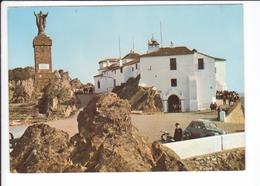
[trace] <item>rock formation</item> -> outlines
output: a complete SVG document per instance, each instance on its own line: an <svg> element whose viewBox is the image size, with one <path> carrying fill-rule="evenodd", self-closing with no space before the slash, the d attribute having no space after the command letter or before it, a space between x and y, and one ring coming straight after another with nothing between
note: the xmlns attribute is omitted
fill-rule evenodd
<svg viewBox="0 0 260 186"><path fill-rule="evenodd" d="M52 128L47 125L43 124L36 124L38 125L29 126L23 135L18 142L14 149L10 154L11 162L11 171L23 172L27 172L31 173L36 172L64 172L69 170L72 171L76 169L76 171L81 171L81 167L77 165L72 164L69 159L71 149L69 143L69 135L65 132Z"/></svg>
<svg viewBox="0 0 260 186"><path fill-rule="evenodd" d="M153 142L152 146L153 156L156 163L154 167L153 166L153 171L186 171L191 170L184 161L180 159L180 158L175 152L168 148L157 142Z"/></svg>
<svg viewBox="0 0 260 186"><path fill-rule="evenodd" d="M75 157L80 157L74 159L74 162L79 163L79 162L86 167L86 171L99 171L103 172L110 171L108 172L133 171L150 171L154 165L151 149L148 144L131 123L130 112L130 106L128 102L119 98L113 92L108 94L100 95L93 99L83 111L78 115L78 123L79 133L77 138L81 140L75 140L74 143L77 147L73 155Z"/></svg>
<svg viewBox="0 0 260 186"><path fill-rule="evenodd" d="M113 91L115 93L122 99L126 99L129 101L132 110L141 110L145 112L155 112L162 111L163 108L162 101L159 94L157 94L153 87L143 87L139 86L140 75L135 78L130 78L126 83L121 85L114 88Z"/></svg>
<svg viewBox="0 0 260 186"><path fill-rule="evenodd" d="M13 80L9 81L9 101L12 103L21 103L30 102L32 98L34 91L34 84L33 79L30 78L26 80L21 80L15 81Z"/></svg>
<svg viewBox="0 0 260 186"><path fill-rule="evenodd" d="M73 113L77 111L78 103L78 102L76 98L73 93L70 81L70 78L67 72L62 71L64 70L54 71L55 80L51 81L44 89L43 91L44 91L42 98L39 100L38 104L39 112L48 116L53 115L51 114L56 113L59 115L63 115L64 117L68 117Z"/></svg>
<svg viewBox="0 0 260 186"><path fill-rule="evenodd" d="M185 160L186 164L188 164L191 169L195 171L226 171L235 170L233 171L240 170L245 170L245 149L243 148L239 148L237 149L229 150L217 153L209 154L187 159Z"/></svg>
<svg viewBox="0 0 260 186"><path fill-rule="evenodd" d="M34 125L27 128L27 129L16 145L11 153L11 172L26 172L115 172L148 171L167 171L188 170L185 164L181 161L177 155L162 146L156 142L152 145L147 142L139 133L137 129L131 124L130 111L130 105L127 100L120 99L115 93L109 93L96 96L78 116L78 125L79 133L69 139L68 133L55 129L43 124Z"/></svg>

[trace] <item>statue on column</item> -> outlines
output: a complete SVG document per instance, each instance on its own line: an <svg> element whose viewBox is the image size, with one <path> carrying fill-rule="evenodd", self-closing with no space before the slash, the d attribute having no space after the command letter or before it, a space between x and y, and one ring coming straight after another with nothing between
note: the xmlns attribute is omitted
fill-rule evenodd
<svg viewBox="0 0 260 186"><path fill-rule="evenodd" d="M38 35L40 34L44 34L46 23L46 18L48 15L48 13L44 14L43 14L41 10L40 13L36 14L34 11L34 14L36 18L36 24L38 28Z"/></svg>

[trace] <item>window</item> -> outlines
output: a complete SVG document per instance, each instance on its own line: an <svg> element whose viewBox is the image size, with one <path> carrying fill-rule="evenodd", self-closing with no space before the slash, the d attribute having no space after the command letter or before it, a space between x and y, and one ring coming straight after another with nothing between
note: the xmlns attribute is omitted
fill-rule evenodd
<svg viewBox="0 0 260 186"><path fill-rule="evenodd" d="M132 67L132 71L134 71L134 67Z"/></svg>
<svg viewBox="0 0 260 186"><path fill-rule="evenodd" d="M114 78L114 87L116 87L116 80Z"/></svg>
<svg viewBox="0 0 260 186"><path fill-rule="evenodd" d="M172 87L176 87L177 85L177 79L171 79L171 85Z"/></svg>
<svg viewBox="0 0 260 186"><path fill-rule="evenodd" d="M100 88L100 81L97 82L98 88Z"/></svg>
<svg viewBox="0 0 260 186"><path fill-rule="evenodd" d="M200 70L204 69L204 59L203 58L199 58L198 61L198 69Z"/></svg>
<svg viewBox="0 0 260 186"><path fill-rule="evenodd" d="M135 66L136 70L138 68L138 64L136 64Z"/></svg>
<svg viewBox="0 0 260 186"><path fill-rule="evenodd" d="M121 66L120 71L120 73L123 73L123 68Z"/></svg>
<svg viewBox="0 0 260 186"><path fill-rule="evenodd" d="M170 70L177 70L176 58L171 58L170 61Z"/></svg>

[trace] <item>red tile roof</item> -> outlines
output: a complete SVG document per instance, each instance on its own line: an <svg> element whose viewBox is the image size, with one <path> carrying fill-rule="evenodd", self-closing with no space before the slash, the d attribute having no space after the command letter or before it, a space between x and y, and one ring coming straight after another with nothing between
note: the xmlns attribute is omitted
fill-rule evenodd
<svg viewBox="0 0 260 186"><path fill-rule="evenodd" d="M113 62L118 62L120 60L117 58L106 58L108 59L104 59L100 61L99 60L99 64L103 62L108 62L106 61Z"/></svg>
<svg viewBox="0 0 260 186"><path fill-rule="evenodd" d="M186 55L195 53L186 47L182 46L181 47L177 47L171 48L170 47L164 48L160 48L156 51L142 55L140 56L143 57L158 56L162 56L179 55Z"/></svg>
<svg viewBox="0 0 260 186"><path fill-rule="evenodd" d="M139 59L140 58L140 54L132 52L129 53L121 59L124 59L122 60L127 59Z"/></svg>

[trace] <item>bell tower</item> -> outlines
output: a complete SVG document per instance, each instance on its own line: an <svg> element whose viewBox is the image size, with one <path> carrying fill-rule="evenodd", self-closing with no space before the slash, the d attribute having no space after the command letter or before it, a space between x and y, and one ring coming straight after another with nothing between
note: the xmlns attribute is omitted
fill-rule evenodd
<svg viewBox="0 0 260 186"><path fill-rule="evenodd" d="M157 42L158 41L154 39L153 34L152 37L149 41L148 39L148 49L147 53L155 52L155 51L159 50L159 46L161 45Z"/></svg>

